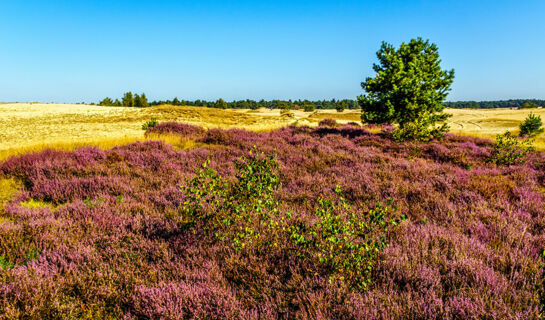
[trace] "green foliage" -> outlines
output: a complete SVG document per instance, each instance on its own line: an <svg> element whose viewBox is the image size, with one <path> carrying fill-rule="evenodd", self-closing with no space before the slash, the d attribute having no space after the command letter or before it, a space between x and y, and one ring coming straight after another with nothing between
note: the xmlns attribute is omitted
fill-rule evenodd
<svg viewBox="0 0 545 320"><path fill-rule="evenodd" d="M534 137L542 133L543 133L544 130L542 126L542 120L540 116L532 113L531 112L519 126L520 130L519 136L529 136Z"/></svg>
<svg viewBox="0 0 545 320"><path fill-rule="evenodd" d="M9 261L2 255L1 257L0 255L0 270L6 270L10 269L14 267L14 263L13 263Z"/></svg>
<svg viewBox="0 0 545 320"><path fill-rule="evenodd" d="M133 107L134 105L134 101L133 94L130 92L126 92L123 97L122 100L122 105L126 107Z"/></svg>
<svg viewBox="0 0 545 320"><path fill-rule="evenodd" d="M234 249L239 250L258 240L263 233L261 229L271 225L271 219L278 211L278 204L273 195L280 185L276 155L265 155L254 150L250 150L249 157L235 162L236 174L236 180L233 184L228 183L213 170L207 167L208 162L204 163L195 178L187 181L187 185L180 188L187 198L184 203L183 218L181 222L184 227L192 226L203 221L211 221L211 227L216 237L222 241L227 241Z"/></svg>
<svg viewBox="0 0 545 320"><path fill-rule="evenodd" d="M490 162L495 163L499 165L510 165L524 162L526 157L527 153L534 150L534 147L532 146L533 140L529 139L520 140L508 131L503 134L496 136L496 140L494 145L494 149L491 156L489 160Z"/></svg>
<svg viewBox="0 0 545 320"><path fill-rule="evenodd" d="M353 288L365 289L371 281L371 271L379 259L379 254L387 245L386 235L391 228L396 226L404 217L396 220L390 200L386 206L380 204L363 214L354 210L342 195L341 187L336 187L336 200L318 199L315 222L296 220L290 212L284 214L279 210L280 204L274 197L274 193L280 186L276 156L267 156L254 150L250 152L248 157L236 162L236 180L230 183L226 181L204 163L195 177L187 181L181 189L186 198L181 214L173 217L183 230L201 224L220 241L224 242L236 251L245 250L253 250L264 251L277 249L282 239L288 239L288 243L281 243L287 250L296 252L301 261L311 261L310 266L320 266L330 274L330 282L338 281Z"/></svg>
<svg viewBox="0 0 545 320"><path fill-rule="evenodd" d="M442 138L443 136L443 132L448 131L448 127L445 123L438 127L430 127L419 120L407 124L403 127L396 128L392 133L392 138L396 141L400 142L409 140L422 141L429 141L433 139Z"/></svg>
<svg viewBox="0 0 545 320"><path fill-rule="evenodd" d="M114 104L114 103L111 98L107 97L105 98L101 101L100 101L99 105L104 106L113 106Z"/></svg>
<svg viewBox="0 0 545 320"><path fill-rule="evenodd" d="M302 252L306 252L305 259L314 259L331 271L330 281L338 281L360 289L365 289L371 281L371 273L374 266L378 262L380 252L387 246L386 234L390 228L398 225L405 217L395 219L393 213L396 209L391 207L392 202L390 198L386 206L379 204L374 208L366 212L363 216L357 213L342 195L342 189L338 185L335 191L338 199L330 200L318 199L318 206L316 210L317 221L309 225L302 222L289 226L288 230L293 243L300 247Z"/></svg>
<svg viewBox="0 0 545 320"><path fill-rule="evenodd" d="M520 109L526 109L537 108L540 106L535 103L536 102L527 101L522 104L522 105L517 108Z"/></svg>
<svg viewBox="0 0 545 320"><path fill-rule="evenodd" d="M304 112L312 112L316 110L316 106L312 104L304 104L303 107Z"/></svg>
<svg viewBox="0 0 545 320"><path fill-rule="evenodd" d="M337 112L343 112L347 107L347 105L345 101L338 101L336 105L336 108L335 108Z"/></svg>
<svg viewBox="0 0 545 320"><path fill-rule="evenodd" d="M154 127L160 122L155 118L151 118L149 121L145 122L142 126L142 130L148 130L146 129Z"/></svg>
<svg viewBox="0 0 545 320"><path fill-rule="evenodd" d="M147 99L147 98L143 92L142 95L135 94L134 97L134 105L132 106L141 108L144 107L148 107L149 105Z"/></svg>
<svg viewBox="0 0 545 320"><path fill-rule="evenodd" d="M88 197L89 198L84 199L83 202L87 207L92 209L97 207L103 204L105 201L104 199L99 197L95 199L92 199Z"/></svg>
<svg viewBox="0 0 545 320"><path fill-rule="evenodd" d="M362 109L362 121L369 123L398 123L405 132L399 135L415 138L422 136L428 137L428 130L439 132L449 130L446 125L435 128L436 122L443 122L450 116L443 113L444 107L443 102L447 95L454 78L454 70L447 71L441 70L438 49L436 45L418 38L411 40L408 44L402 43L398 50L384 41L377 55L380 64L374 64L373 68L376 73L375 78L368 78L361 85L367 94L358 97L358 102ZM414 131L424 131L420 133Z"/></svg>
<svg viewBox="0 0 545 320"><path fill-rule="evenodd" d="M221 98L220 98L216 101L215 106L216 108L225 109L227 109L228 106L226 102Z"/></svg>

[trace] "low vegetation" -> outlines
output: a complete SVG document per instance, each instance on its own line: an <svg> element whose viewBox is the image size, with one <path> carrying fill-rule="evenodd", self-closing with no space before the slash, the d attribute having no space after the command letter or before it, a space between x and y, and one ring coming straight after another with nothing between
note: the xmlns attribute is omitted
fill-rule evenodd
<svg viewBox="0 0 545 320"><path fill-rule="evenodd" d="M520 130L519 136L529 136L534 137L542 133L543 133L544 130L542 126L542 121L540 116L532 113L531 112L519 126Z"/></svg>
<svg viewBox="0 0 545 320"><path fill-rule="evenodd" d="M0 164L1 179L20 183L4 204L0 232L0 313L7 318L96 318L121 319L163 318L168 319L191 318L267 319L290 318L365 319L376 318L448 318L537 319L543 307L543 244L545 240L544 154L528 151L525 162L506 166L489 161L496 149L492 141L448 134L440 142L394 142L386 125L382 132L352 125L283 128L259 132L236 129L202 129L191 125L163 122L147 130L146 135L167 134L195 142L196 147L178 150L161 141L138 142L105 150L88 147L69 152L48 150L11 158Z"/></svg>

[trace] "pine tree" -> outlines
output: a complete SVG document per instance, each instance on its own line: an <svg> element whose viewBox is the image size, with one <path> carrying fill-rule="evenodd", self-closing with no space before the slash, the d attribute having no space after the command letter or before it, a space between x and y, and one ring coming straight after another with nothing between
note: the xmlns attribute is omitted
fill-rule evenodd
<svg viewBox="0 0 545 320"><path fill-rule="evenodd" d="M433 136L440 136L442 132L447 131L449 127L445 124L437 128L435 123L445 121L449 116L443 112L444 108L443 102L447 95L454 78L454 70L441 70L438 49L436 45L418 38L403 44L397 49L384 41L377 55L380 64L374 64L373 68L376 73L375 78L367 78L361 85L367 94L358 97L358 102L362 109L362 121L369 123L398 123L400 127L399 138L425 140Z"/></svg>
<svg viewBox="0 0 545 320"><path fill-rule="evenodd" d="M123 106L128 107L133 107L134 105L134 100L132 92L131 93L130 91L125 93L122 99L122 102Z"/></svg>

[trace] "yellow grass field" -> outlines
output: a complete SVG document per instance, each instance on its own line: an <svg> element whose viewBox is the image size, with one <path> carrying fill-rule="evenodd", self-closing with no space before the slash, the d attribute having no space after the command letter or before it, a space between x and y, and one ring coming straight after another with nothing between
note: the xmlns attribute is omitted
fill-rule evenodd
<svg viewBox="0 0 545 320"><path fill-rule="evenodd" d="M50 148L72 150L80 146L93 145L102 148L107 148L144 139L142 124L153 117L161 121L178 121L192 123L208 128L218 127L225 128L244 128L252 130L269 130L294 123L313 126L317 125L319 121L325 118L333 118L340 122L360 121L360 113L357 109L340 113L333 110L321 110L313 112L294 111L291 116L281 116L279 110L260 109L256 110L225 110L196 107L184 107L162 106L141 109L121 107L109 107L75 104L15 103L5 103L0 105L0 161L12 155ZM545 109L521 110L500 109L488 110L448 109L447 112L454 115L449 121L452 133L462 134L490 138L507 130L518 132L518 126L531 110L545 119ZM540 149L545 149L545 138L538 138L535 145Z"/></svg>

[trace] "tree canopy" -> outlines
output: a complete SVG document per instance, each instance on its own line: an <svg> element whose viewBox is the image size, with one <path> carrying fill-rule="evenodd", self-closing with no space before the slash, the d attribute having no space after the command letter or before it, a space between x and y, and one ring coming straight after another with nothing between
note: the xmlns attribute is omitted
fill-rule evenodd
<svg viewBox="0 0 545 320"><path fill-rule="evenodd" d="M444 102L454 78L454 70L441 70L438 47L421 38L413 39L408 43L402 43L398 49L384 41L376 55L380 63L372 65L376 74L374 78L368 77L361 85L366 93L358 98L358 102L362 109L362 121L369 123L398 123L401 129L421 130L423 134L434 133L436 129L427 130L430 126L434 126L438 121L444 121L448 116L443 113ZM446 125L444 125L439 131L446 131Z"/></svg>

